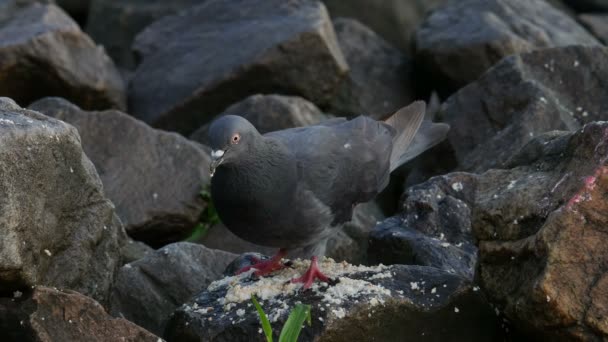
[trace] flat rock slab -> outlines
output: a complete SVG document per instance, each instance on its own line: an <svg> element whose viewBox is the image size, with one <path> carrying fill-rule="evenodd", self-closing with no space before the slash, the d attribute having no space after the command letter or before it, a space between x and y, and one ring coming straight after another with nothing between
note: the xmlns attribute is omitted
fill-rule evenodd
<svg viewBox="0 0 608 342"><path fill-rule="evenodd" d="M608 88L604 80L608 78L608 49L604 47L587 47L576 46L570 47L548 49L507 57L477 81L462 89L446 100L440 114L451 127L448 138L461 169L469 171L482 172L491 168L502 168L527 143L540 134L554 130L577 130L585 123L607 119L608 98L604 95Z"/></svg>
<svg viewBox="0 0 608 342"><path fill-rule="evenodd" d="M110 310L113 315L126 318L155 333L162 335L166 322L173 311L207 286L213 281L220 279L226 266L236 258L235 254L222 251L209 249L201 245L190 243L182 242L166 246L147 255L141 259L125 265L119 269L112 291L110 302Z"/></svg>
<svg viewBox="0 0 608 342"><path fill-rule="evenodd" d="M105 192L116 206L116 210L130 236L156 247L180 240L188 236L198 222L201 213L206 205L199 194L203 186L209 183L209 151L200 145L186 139L180 135L151 128L146 124L124 113L113 110L94 112L85 111L61 98L45 98L31 105L30 108L69 123L78 129L84 150L94 164L104 185Z"/></svg>
<svg viewBox="0 0 608 342"><path fill-rule="evenodd" d="M398 265L369 267L334 262L330 259L323 259L320 264L321 269L336 281L331 284L317 283L307 292L298 292L302 284L293 284L288 281L305 270L309 262L293 261L293 267L278 272L270 277L255 281L250 278L250 272L216 281L209 288L181 307L174 314L164 335L168 340L195 341L263 341L264 337L256 310L250 300L251 295L255 294L270 320L276 338L295 303L311 304L312 310L312 326L305 325L300 336L300 341L339 341L360 340L362 336L373 336L379 340L406 340L414 337L418 340L447 340L490 341L500 336L496 318L478 290L462 278L428 267Z"/></svg>
<svg viewBox="0 0 608 342"><path fill-rule="evenodd" d="M104 342L109 341L158 342L163 340L133 323L121 318L115 318L109 315L98 302L77 292L69 290L62 290L41 286L37 286L26 293L16 292L13 299L4 298L0 299L0 329L3 333L3 341L95 341Z"/></svg>
<svg viewBox="0 0 608 342"><path fill-rule="evenodd" d="M97 46L62 9L52 4L34 3L26 7L17 7L13 10L0 14L0 76L0 96L8 96L24 106L35 100L45 96L61 96L69 99L86 109L99 109L112 108L125 109L126 105L125 85L119 73L103 48Z"/></svg>
<svg viewBox="0 0 608 342"><path fill-rule="evenodd" d="M0 237L0 292L20 290L36 285L45 285L73 289L102 302L107 299L109 288L120 262L120 248L126 236L111 202L104 196L102 184L92 164L83 151L77 131L72 126L34 111L22 109L10 100L0 97L0 168L2 175L0 179Z"/></svg>
<svg viewBox="0 0 608 342"><path fill-rule="evenodd" d="M328 104L348 69L338 45L326 9L320 2L305 0L236 1L210 0L179 14L163 18L148 27L136 37L133 47L143 58L130 83L129 101L131 113L152 125L189 134L230 105L250 95L261 93L279 93L303 96L318 105Z"/></svg>
<svg viewBox="0 0 608 342"><path fill-rule="evenodd" d="M542 48L572 45L600 45L598 41L573 19L544 0L451 0L430 15L416 32L416 41L417 59L424 65L429 75L435 78L443 95L448 95L476 79L492 66L506 56Z"/></svg>

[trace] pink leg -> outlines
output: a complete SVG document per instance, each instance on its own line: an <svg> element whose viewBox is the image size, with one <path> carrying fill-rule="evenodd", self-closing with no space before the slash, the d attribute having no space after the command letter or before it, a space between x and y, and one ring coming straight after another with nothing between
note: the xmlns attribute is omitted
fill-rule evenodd
<svg viewBox="0 0 608 342"><path fill-rule="evenodd" d="M237 272L237 275L248 271L251 269L256 269L254 274L257 276L264 276L281 269L285 267L281 262L282 258L287 254L287 250L283 248L277 252L277 254L270 259L264 261L260 260L255 260L253 265L244 267Z"/></svg>
<svg viewBox="0 0 608 342"><path fill-rule="evenodd" d="M329 282L329 278L325 275L319 270L316 256L311 257L311 263L309 269L301 277L290 280L294 283L304 283L303 288L305 290L311 287L315 279L318 279L324 282Z"/></svg>

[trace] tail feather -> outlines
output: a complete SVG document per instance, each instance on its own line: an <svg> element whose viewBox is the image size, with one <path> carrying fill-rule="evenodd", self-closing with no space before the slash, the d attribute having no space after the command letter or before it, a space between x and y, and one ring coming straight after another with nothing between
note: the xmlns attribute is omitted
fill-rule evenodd
<svg viewBox="0 0 608 342"><path fill-rule="evenodd" d="M390 170L391 172L435 145L444 140L449 130L449 125L441 123L434 123L429 120L424 120L425 116L426 106L424 101L417 101L399 110L385 121L397 131L397 134L393 140L393 148L390 159Z"/></svg>

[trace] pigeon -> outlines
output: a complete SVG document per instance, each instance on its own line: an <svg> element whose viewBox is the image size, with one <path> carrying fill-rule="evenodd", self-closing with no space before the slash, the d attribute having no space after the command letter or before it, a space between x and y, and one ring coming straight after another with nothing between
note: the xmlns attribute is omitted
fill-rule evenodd
<svg viewBox="0 0 608 342"><path fill-rule="evenodd" d="M276 255L266 260L256 259L253 265L243 268L240 273L254 268L256 276L264 276L284 267L282 259L290 249L305 248L328 238L337 228L352 218L353 209L357 204L370 201L389 184L391 172L445 138L450 126L425 120L425 102L417 101L401 109L384 121L378 121L366 116L359 116L353 119L333 118L318 124L260 134L252 124L241 116L225 115L215 120L209 127L208 136L211 149L211 196L220 219L231 232L243 239L259 245L280 248ZM318 269L317 256L313 256L308 271L302 276L291 281L303 284L303 289L309 288L316 279L327 282L328 278Z"/></svg>

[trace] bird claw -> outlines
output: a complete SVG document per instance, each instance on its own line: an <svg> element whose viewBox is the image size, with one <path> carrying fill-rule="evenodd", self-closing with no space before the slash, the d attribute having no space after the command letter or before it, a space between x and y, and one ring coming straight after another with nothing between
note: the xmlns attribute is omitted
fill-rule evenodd
<svg viewBox="0 0 608 342"><path fill-rule="evenodd" d="M295 278L290 281L293 283L304 283L302 290L304 291L310 288L316 279L318 279L321 281L329 283L331 281L330 278L325 275L319 270L316 256L311 258L311 263L309 268L301 277Z"/></svg>
<svg viewBox="0 0 608 342"><path fill-rule="evenodd" d="M252 259L254 265L247 266L242 268L236 272L237 275L241 274L250 270L255 269L254 275L259 277L261 276L265 276L275 271L285 268L285 265L281 261L286 252L285 250L281 249L277 254L270 259L266 260L262 260L257 258Z"/></svg>

